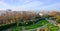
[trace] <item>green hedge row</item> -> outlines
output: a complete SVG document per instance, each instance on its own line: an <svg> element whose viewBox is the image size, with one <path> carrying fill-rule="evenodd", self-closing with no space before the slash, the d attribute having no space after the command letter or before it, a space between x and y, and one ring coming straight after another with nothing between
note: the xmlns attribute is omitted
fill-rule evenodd
<svg viewBox="0 0 60 31"><path fill-rule="evenodd" d="M16 23L11 23L13 24L9 24L1 26L0 27L0 31L5 30L12 27L16 26Z"/></svg>

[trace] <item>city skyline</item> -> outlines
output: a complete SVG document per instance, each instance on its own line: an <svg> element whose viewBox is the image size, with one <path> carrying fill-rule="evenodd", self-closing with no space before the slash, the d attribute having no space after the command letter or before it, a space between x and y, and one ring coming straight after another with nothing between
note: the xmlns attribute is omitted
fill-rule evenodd
<svg viewBox="0 0 60 31"><path fill-rule="evenodd" d="M60 0L0 0L0 9L6 9L19 10L60 10Z"/></svg>

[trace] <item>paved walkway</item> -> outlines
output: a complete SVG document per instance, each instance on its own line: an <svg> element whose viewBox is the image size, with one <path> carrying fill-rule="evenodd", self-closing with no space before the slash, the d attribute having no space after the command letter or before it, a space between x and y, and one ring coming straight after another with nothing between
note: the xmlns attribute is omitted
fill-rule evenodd
<svg viewBox="0 0 60 31"><path fill-rule="evenodd" d="M60 31L60 29L58 30L59 31Z"/></svg>
<svg viewBox="0 0 60 31"><path fill-rule="evenodd" d="M49 23L56 25L56 22L52 20L46 19Z"/></svg>
<svg viewBox="0 0 60 31"><path fill-rule="evenodd" d="M23 25L22 27L22 31L25 31L25 27Z"/></svg>

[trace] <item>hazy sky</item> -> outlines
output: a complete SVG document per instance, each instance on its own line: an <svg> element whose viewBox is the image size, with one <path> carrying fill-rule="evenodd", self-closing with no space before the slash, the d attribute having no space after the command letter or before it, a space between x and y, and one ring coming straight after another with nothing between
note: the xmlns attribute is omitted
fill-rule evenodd
<svg viewBox="0 0 60 31"><path fill-rule="evenodd" d="M0 9L6 9L19 10L41 10L39 9L44 10L48 9L46 10L50 9L49 10L53 9L56 10L54 9L59 10L60 8L60 0L0 0Z"/></svg>

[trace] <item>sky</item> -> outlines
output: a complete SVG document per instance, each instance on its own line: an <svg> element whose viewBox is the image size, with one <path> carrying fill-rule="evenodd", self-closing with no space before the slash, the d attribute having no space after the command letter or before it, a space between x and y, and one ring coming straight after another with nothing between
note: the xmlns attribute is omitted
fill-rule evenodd
<svg viewBox="0 0 60 31"><path fill-rule="evenodd" d="M0 0L0 10L4 9L8 9L17 10L60 10L60 0Z"/></svg>

